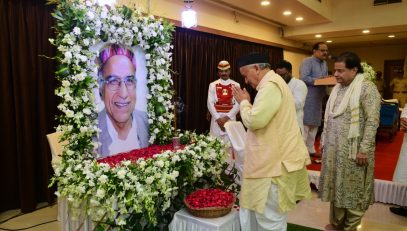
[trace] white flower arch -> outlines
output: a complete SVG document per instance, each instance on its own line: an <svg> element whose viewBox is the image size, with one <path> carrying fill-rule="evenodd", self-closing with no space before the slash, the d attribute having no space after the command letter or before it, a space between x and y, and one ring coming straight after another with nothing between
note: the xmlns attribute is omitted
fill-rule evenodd
<svg viewBox="0 0 407 231"><path fill-rule="evenodd" d="M63 113L57 118L60 124L57 130L63 133L61 139L67 141L63 152L62 161L56 169L50 185L58 184L57 195L67 198L73 217L84 211L94 220L114 225L121 230L135 229L140 230L154 228L159 220L161 224L169 224L168 218L175 212L170 209L173 200L183 198L184 194L191 191L205 177L206 186L221 182L220 177L225 159L224 145L220 140L207 136L187 132L181 135L181 140L188 140L192 137L195 142L181 150L164 152L156 155L151 159L140 159L135 163L128 161L121 161L119 165L112 167L107 164L96 162L94 149L99 145L95 138L99 131L97 124L97 108L94 90L98 84L94 77L98 67L94 60L97 56L99 44L116 43L131 47L138 46L144 53L146 72L146 82L149 93L145 95L150 127L150 144L165 144L172 138L174 130L171 124L174 118L172 101L172 87L173 83L169 72L171 60L171 44L173 25L152 16L143 16L140 11L134 11L126 7L110 8L97 5L90 1L76 0L49 0L50 3L58 3L52 15L56 20L56 38L49 41L57 47L57 60L60 64L55 74L61 85L55 92L62 99L58 107ZM147 224L139 228L140 224Z"/></svg>

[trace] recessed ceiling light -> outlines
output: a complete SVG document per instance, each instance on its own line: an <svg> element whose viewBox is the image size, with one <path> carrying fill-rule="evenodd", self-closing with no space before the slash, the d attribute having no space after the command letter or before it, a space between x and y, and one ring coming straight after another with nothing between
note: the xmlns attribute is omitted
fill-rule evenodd
<svg viewBox="0 0 407 231"><path fill-rule="evenodd" d="M332 40L328 40L325 42L329 43L332 43Z"/></svg>
<svg viewBox="0 0 407 231"><path fill-rule="evenodd" d="M364 30L361 32L365 34L370 33L370 30L366 30L368 29Z"/></svg>
<svg viewBox="0 0 407 231"><path fill-rule="evenodd" d="M387 36L390 38L394 38L396 36L393 34Z"/></svg>
<svg viewBox="0 0 407 231"><path fill-rule="evenodd" d="M270 5L270 1L264 0L263 2L262 0L260 4L263 6L265 6Z"/></svg>
<svg viewBox="0 0 407 231"><path fill-rule="evenodd" d="M320 34L316 34L315 37L317 38L321 38L323 36Z"/></svg>
<svg viewBox="0 0 407 231"><path fill-rule="evenodd" d="M293 14L292 13L291 11L285 11L284 10L283 15L287 15L286 16Z"/></svg>
<svg viewBox="0 0 407 231"><path fill-rule="evenodd" d="M303 17L296 17L296 21L302 21L303 19Z"/></svg>

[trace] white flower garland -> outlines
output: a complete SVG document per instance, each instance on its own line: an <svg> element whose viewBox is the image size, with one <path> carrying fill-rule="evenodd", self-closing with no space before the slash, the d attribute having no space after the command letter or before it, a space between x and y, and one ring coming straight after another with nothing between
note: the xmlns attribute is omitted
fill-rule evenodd
<svg viewBox="0 0 407 231"><path fill-rule="evenodd" d="M98 70L94 61L98 54L89 48L102 42L123 44L130 47L138 44L146 53L145 58L148 71L147 84L149 90L147 107L150 127L150 143L164 144L171 139L174 131L171 123L174 119L171 88L173 83L169 72L171 60L171 42L173 26L151 16L142 16L140 11L135 12L126 7L115 8L97 5L90 1L76 0L48 0L52 3L58 3L53 15L56 19L56 38L49 41L57 47L57 59L60 63L55 76L62 82L56 93L62 100L58 107L64 113L58 117L60 123L57 130L62 132L62 140L68 141L64 148L62 162L56 169L51 184L58 184L57 196L66 197L70 205L72 216L84 210L93 220L111 223L121 229L140 229L131 225L143 223L154 226L167 213L172 202L186 186L189 190L205 176L210 183L221 183L220 177L225 159L224 145L219 139L187 133L183 136L193 137L195 143L175 152L168 151L155 155L153 159L139 160L135 163L125 161L113 168L106 164L99 164L94 158L94 151L99 145L93 138L98 134L96 105L92 89L98 86L93 74ZM133 219L129 214L139 214ZM132 220L137 222L129 224Z"/></svg>
<svg viewBox="0 0 407 231"><path fill-rule="evenodd" d="M365 62L361 62L361 65L363 69L364 73L365 79L369 80L373 82L376 80L376 73L373 68L372 66L371 66Z"/></svg>
<svg viewBox="0 0 407 231"><path fill-rule="evenodd" d="M62 1L53 16L57 19L62 33L58 35L56 39L50 39L51 43L57 46L59 60L61 64L56 74L62 82L62 86L55 93L63 99L58 108L65 114L60 117L62 124L56 129L68 135L70 143L80 142L93 138L98 131L95 119L97 115L94 96L91 89L97 86L96 80L92 77L97 71L97 66L94 61L98 54L90 49L94 45L104 42L122 44L129 47L137 45L146 52L145 56L148 73L147 82L149 93L146 97L148 101L147 108L149 117L150 135L150 143L164 144L170 140L174 131L172 124L174 117L172 99L172 87L173 83L169 72L171 61L171 34L173 27L160 20L156 20L153 16L143 17L140 11L134 12L128 8L108 8L104 6L100 6L89 1L72 0L74 1ZM88 153L100 144L94 142L87 149ZM79 132L74 128L80 128Z"/></svg>

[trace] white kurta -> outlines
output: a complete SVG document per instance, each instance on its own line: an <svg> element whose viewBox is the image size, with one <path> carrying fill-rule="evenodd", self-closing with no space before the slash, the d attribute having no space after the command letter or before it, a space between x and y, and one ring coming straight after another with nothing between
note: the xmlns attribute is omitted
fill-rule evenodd
<svg viewBox="0 0 407 231"><path fill-rule="evenodd" d="M303 124L304 110L303 110L308 90L306 84L301 80L294 78L292 78L288 84L288 86L293 94L296 112L297 118L298 123L300 128L301 134L304 134L304 126Z"/></svg>
<svg viewBox="0 0 407 231"><path fill-rule="evenodd" d="M397 164L393 177L393 181L399 183L407 184L407 133L405 130L402 146L400 152L399 158ZM404 107L403 112L402 110L401 118L407 118L407 103Z"/></svg>
<svg viewBox="0 0 407 231"><path fill-rule="evenodd" d="M212 82L209 86L208 92L207 107L211 115L210 135L217 137L222 138L222 136L227 136L225 132L221 130L216 121L218 119L224 116L228 116L231 120L236 120L236 115L239 111L239 104L235 101L234 97L233 100L232 100L234 104L232 109L228 112L227 113L217 112L215 108L215 103L218 101L216 93L216 85L219 83L226 86L227 85L231 84L236 85L240 87L240 84L230 79L226 80L227 81L220 79L217 80Z"/></svg>
<svg viewBox="0 0 407 231"><path fill-rule="evenodd" d="M109 150L111 154L116 154L129 151L135 149L139 149L140 147L139 140L137 132L137 124L134 118L133 117L132 126L126 139L122 141L119 137L118 133L114 127L109 117L106 115L107 126L109 134L112 139L112 142L109 147Z"/></svg>

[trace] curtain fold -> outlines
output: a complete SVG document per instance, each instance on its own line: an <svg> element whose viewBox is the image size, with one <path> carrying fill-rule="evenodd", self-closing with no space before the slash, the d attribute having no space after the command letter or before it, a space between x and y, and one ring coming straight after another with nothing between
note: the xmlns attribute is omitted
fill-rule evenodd
<svg viewBox="0 0 407 231"><path fill-rule="evenodd" d="M237 68L237 59L241 56L253 52L259 52L268 55L272 66L283 59L283 49L271 46L264 45L240 40L193 30L177 27L174 33L173 46L174 44L172 68L174 72L173 77L176 97L181 97L185 105L185 110L181 113L177 113L178 128L183 129L194 130L201 134L209 131L209 121L206 120L208 87L211 81L218 79L216 66L220 60L227 60L231 65L231 79L235 80L248 89L254 99L255 93L254 89L244 84L244 80Z"/></svg>
<svg viewBox="0 0 407 231"><path fill-rule="evenodd" d="M2 189L0 199L0 212L11 209L21 208L23 212L33 211L38 202L46 201L51 202L55 199L52 194L53 190L48 188L49 181L52 176L52 169L50 164L51 156L45 134L53 131L56 125L55 118L57 111L57 99L54 93L56 86L56 81L54 77L55 61L40 56L43 55L51 57L55 56L55 48L47 41L54 36L52 29L54 22L50 14L53 8L45 5L45 1L27 0L8 0L0 2L0 82L1 95L0 104L1 111L0 118L1 136L5 138L0 141L2 149L2 155L0 155L0 169Z"/></svg>

